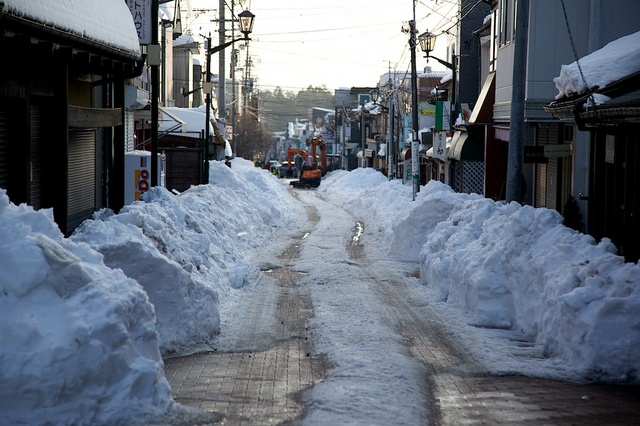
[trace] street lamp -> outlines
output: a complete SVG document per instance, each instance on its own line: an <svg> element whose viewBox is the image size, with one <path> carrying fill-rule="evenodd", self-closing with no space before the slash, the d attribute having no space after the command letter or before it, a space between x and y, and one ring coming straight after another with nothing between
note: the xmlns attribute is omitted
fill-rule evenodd
<svg viewBox="0 0 640 426"><path fill-rule="evenodd" d="M456 85L457 81L456 70L456 56L452 54L453 63L447 62L436 57L430 56L430 53L434 50L435 46L436 35L435 35L427 31L418 36L418 40L421 48L426 54L425 59L433 58L446 67L452 70L452 94L451 98L452 102L452 109L453 113L451 116L451 123L453 126L457 114L456 95Z"/></svg>
<svg viewBox="0 0 640 426"><path fill-rule="evenodd" d="M380 93L378 89L374 89L370 91L370 96L373 103L376 104L380 96Z"/></svg>
<svg viewBox="0 0 640 426"><path fill-rule="evenodd" d="M239 41L250 41L249 35L253 29L255 15L246 9L238 15L238 19L240 27L240 31L243 35L243 37L233 39L220 45L214 47L210 47L211 43L211 37L207 37L206 56L206 83L211 83L211 55L220 51ZM208 88L206 95L206 105L205 144L204 155L205 166L203 172L203 183L208 183L208 179L209 143L210 133L209 129L210 121L211 95L211 85L207 84ZM224 105L220 105L219 108L224 108Z"/></svg>
<svg viewBox="0 0 640 426"><path fill-rule="evenodd" d="M244 36L246 40L249 40L249 34L252 32L254 23L255 15L249 11L245 10L238 15L239 19L240 31Z"/></svg>

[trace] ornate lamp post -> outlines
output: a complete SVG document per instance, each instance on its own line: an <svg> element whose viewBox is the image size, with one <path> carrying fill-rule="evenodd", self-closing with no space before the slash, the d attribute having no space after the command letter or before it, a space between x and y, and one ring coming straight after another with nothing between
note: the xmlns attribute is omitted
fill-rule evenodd
<svg viewBox="0 0 640 426"><path fill-rule="evenodd" d="M203 183L208 183L209 140L210 136L209 126L210 122L211 94L211 55L214 54L239 41L250 41L249 35L253 29L255 15L246 9L238 15L240 30L243 36L214 47L210 47L211 38L207 37L206 58L206 82L205 86L207 87L206 94L206 108L205 139L204 159L205 163L203 174ZM224 108L224 105L219 106Z"/></svg>
<svg viewBox="0 0 640 426"><path fill-rule="evenodd" d="M370 91L370 93L371 99L374 104L377 104L377 102L380 96L380 93L378 89L374 89Z"/></svg>

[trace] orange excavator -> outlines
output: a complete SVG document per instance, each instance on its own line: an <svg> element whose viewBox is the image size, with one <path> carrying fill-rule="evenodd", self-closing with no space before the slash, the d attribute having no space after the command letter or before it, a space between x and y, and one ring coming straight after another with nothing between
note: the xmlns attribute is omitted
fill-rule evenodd
<svg viewBox="0 0 640 426"><path fill-rule="evenodd" d="M303 166L299 180L289 182L296 188L317 188L320 184L321 178L326 172L326 145L324 141L318 137L314 137L311 141L311 157L312 161L311 166ZM289 148L288 153L288 159L289 167L291 167L292 157L297 154L301 155L305 158L309 155L307 151L301 150L297 148ZM316 153L317 149L320 149L320 165L318 162Z"/></svg>

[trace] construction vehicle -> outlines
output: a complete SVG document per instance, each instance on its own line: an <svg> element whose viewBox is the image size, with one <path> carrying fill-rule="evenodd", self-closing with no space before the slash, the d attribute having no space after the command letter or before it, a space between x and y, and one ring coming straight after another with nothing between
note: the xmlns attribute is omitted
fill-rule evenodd
<svg viewBox="0 0 640 426"><path fill-rule="evenodd" d="M296 188L317 188L320 184L321 178L326 172L326 145L324 141L318 137L314 137L311 141L311 165L306 165L302 168L299 180L291 181L290 184ZM301 155L306 159L309 155L307 151L294 148L290 148L288 152L288 163L290 168L293 155ZM316 153L318 147L321 152L319 165Z"/></svg>

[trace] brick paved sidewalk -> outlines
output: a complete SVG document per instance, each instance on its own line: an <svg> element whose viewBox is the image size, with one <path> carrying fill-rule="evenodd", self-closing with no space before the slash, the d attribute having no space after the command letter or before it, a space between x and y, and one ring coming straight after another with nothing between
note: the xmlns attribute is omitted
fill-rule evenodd
<svg viewBox="0 0 640 426"><path fill-rule="evenodd" d="M174 399L184 405L206 411L219 413L224 416L220 424L245 425L276 424L294 420L304 413L304 407L295 396L301 391L311 387L325 376L328 366L323 359L310 356L304 343L299 340L288 340L267 351L252 353L219 353L215 352L165 360L165 374L171 385Z"/></svg>
<svg viewBox="0 0 640 426"><path fill-rule="evenodd" d="M599 385L581 385L570 383L513 376L503 377L469 377L443 372L434 374L431 380L435 388L435 404L437 408L436 421L432 424L447 425L573 425L579 426L594 425L640 425L640 388L634 387Z"/></svg>

